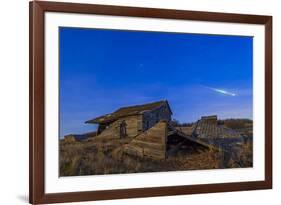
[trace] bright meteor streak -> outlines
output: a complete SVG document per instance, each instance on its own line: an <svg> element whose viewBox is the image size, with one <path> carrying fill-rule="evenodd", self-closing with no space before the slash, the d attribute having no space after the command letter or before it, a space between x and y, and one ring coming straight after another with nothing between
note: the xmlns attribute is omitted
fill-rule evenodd
<svg viewBox="0 0 281 205"><path fill-rule="evenodd" d="M229 92L225 90L215 88L204 86L207 88L213 91L226 95L232 96L236 96L236 94L234 93Z"/></svg>

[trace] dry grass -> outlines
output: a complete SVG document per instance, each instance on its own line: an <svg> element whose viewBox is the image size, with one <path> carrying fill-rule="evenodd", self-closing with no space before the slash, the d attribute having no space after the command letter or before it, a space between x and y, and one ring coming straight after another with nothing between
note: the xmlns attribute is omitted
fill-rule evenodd
<svg viewBox="0 0 281 205"><path fill-rule="evenodd" d="M103 139L98 141L76 142L66 143L62 141L60 143L60 175L63 176L89 175L98 174L118 173L123 170L120 164L116 160L112 158L111 154L114 148L122 146L121 145L127 142L117 140L108 142L103 142Z"/></svg>
<svg viewBox="0 0 281 205"><path fill-rule="evenodd" d="M233 147L231 154L231 157L227 165L229 167L235 168L244 167L252 167L253 165L253 142L251 141L247 141L249 142L244 143L239 146L237 146Z"/></svg>
<svg viewBox="0 0 281 205"><path fill-rule="evenodd" d="M107 174L130 173L149 172L172 171L203 169L209 169L241 167L252 167L252 143L250 142L243 144L240 146L234 147L232 153L228 157L217 151L195 149L191 147L186 147L177 151L176 153L169 155L166 160L161 160L143 159L127 155L123 151L123 145L129 143L130 139L107 139L105 140L100 138L87 141L88 142L60 142L60 176L94 175Z"/></svg>

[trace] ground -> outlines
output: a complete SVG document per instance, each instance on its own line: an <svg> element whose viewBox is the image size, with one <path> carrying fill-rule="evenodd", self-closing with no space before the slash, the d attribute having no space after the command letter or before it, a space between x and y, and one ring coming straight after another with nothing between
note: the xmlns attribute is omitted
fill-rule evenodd
<svg viewBox="0 0 281 205"><path fill-rule="evenodd" d="M216 151L200 149L192 149L189 147L184 146L176 152L172 153L168 153L167 160L160 160L144 159L127 155L123 151L123 147L132 140L129 138L119 139L101 138L91 138L90 140L81 142L66 142L63 140L60 141L60 176L94 175L107 174L132 173L147 172L174 171L186 170L211 169L225 168L252 167L252 140L251 140L232 146L231 152L228 153Z"/></svg>

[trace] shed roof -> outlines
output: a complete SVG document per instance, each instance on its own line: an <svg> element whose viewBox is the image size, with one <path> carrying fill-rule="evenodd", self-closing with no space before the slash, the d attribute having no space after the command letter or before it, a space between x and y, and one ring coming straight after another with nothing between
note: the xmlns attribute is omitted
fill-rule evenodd
<svg viewBox="0 0 281 205"><path fill-rule="evenodd" d="M161 100L163 101L159 101L145 104L140 105L136 105L132 106L122 107L118 109L112 113L100 116L96 118L87 121L84 123L104 123L114 121L119 118L122 117L128 116L141 114L146 111L150 111L155 109L161 106L166 104L168 106L169 110L171 113L172 115L172 112L169 105L167 100Z"/></svg>
<svg viewBox="0 0 281 205"><path fill-rule="evenodd" d="M202 115L201 120L217 120L217 115L213 115L209 116L203 116Z"/></svg>

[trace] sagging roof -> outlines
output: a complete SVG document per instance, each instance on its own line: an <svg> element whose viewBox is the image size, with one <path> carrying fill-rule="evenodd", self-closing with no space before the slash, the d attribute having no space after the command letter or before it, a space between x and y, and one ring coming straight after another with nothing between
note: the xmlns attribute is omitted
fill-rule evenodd
<svg viewBox="0 0 281 205"><path fill-rule="evenodd" d="M172 113L171 109L167 100L161 100L163 101L159 101L146 104L130 106L126 107L122 107L112 113L100 116L96 118L87 121L84 123L93 123L95 124L100 123L104 123L114 121L119 118L122 117L136 115L141 114L146 111L150 111L155 109L161 106L166 104L167 105L170 112L172 115Z"/></svg>
<svg viewBox="0 0 281 205"><path fill-rule="evenodd" d="M220 149L215 146L211 144L207 143L196 137L194 137L191 135L193 134L189 135L178 129L174 127L170 124L168 122L168 130L170 130L170 132L168 132L168 137L169 135L173 135L175 134L188 140L192 142L200 145L204 147L206 147L210 149L217 150L217 151Z"/></svg>

